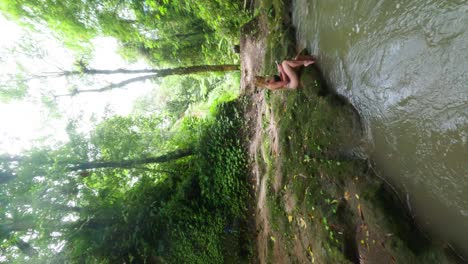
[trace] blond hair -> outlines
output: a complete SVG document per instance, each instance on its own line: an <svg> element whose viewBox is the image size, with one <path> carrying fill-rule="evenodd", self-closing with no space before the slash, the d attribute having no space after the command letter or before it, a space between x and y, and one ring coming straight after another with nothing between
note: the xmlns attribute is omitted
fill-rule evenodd
<svg viewBox="0 0 468 264"><path fill-rule="evenodd" d="M254 79L255 86L260 87L266 87L268 86L267 79L266 77L260 76L255 76L255 81Z"/></svg>

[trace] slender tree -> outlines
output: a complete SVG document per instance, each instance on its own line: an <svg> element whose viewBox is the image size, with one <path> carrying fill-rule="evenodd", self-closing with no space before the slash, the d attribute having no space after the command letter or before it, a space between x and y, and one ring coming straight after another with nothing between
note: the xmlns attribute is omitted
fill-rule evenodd
<svg viewBox="0 0 468 264"><path fill-rule="evenodd" d="M132 83L161 78L169 76L182 75L186 75L210 72L220 72L235 71L239 70L239 65L229 64L225 65L203 65L184 67L165 69L154 69L132 70L124 69L108 70L88 69L81 71L69 71L58 73L59 75L68 76L82 74L89 74L93 75L104 74L124 74L147 73L153 73L127 79L117 83L112 83L103 87L95 89L76 89L67 94L55 95L55 97L73 96L84 93L98 93L108 91L113 89L120 88Z"/></svg>
<svg viewBox="0 0 468 264"><path fill-rule="evenodd" d="M172 161L176 160L193 155L194 153L193 149L183 149L167 153L163 155L155 157L150 157L139 159L134 160L112 161L83 162L72 163L68 163L64 166L70 171L87 170L91 169L112 168L136 168L140 165L150 164L155 163L163 163Z"/></svg>
<svg viewBox="0 0 468 264"><path fill-rule="evenodd" d="M23 74L10 79L9 84L4 84L1 86L10 87L17 87L21 84L24 86L29 81L36 79L57 78L78 76L76 77L86 76L109 75L125 75L134 76L119 82L109 84L100 88L92 89L82 89L76 88L69 93L54 95L54 97L64 97L73 96L84 93L98 93L108 91L114 89L122 88L132 83L140 82L162 78L169 76L186 75L214 72L220 72L239 71L239 65L235 64L207 65L201 65L182 67L159 69L148 68L146 69L125 69L121 68L115 69L100 69L88 68L84 62L80 61L77 62L78 70L67 70L52 72L45 72L32 75ZM6 94L2 97L14 98L14 95L8 95ZM10 88L3 90L6 91L17 91ZM0 88L0 95L2 95L2 91Z"/></svg>
<svg viewBox="0 0 468 264"><path fill-rule="evenodd" d="M138 159L114 161L62 161L57 161L57 164L64 167L68 171L81 171L93 169L112 168L140 168L138 166L156 163L164 163L169 162L193 155L194 154L194 150L190 148L186 149L181 149L170 152L163 155L152 157L146 157ZM3 163L28 161L28 157L1 155L0 159L0 163ZM13 173L11 171L4 171L0 172L0 183L7 182L10 180L15 178ZM35 166L52 166L55 161L51 160L46 160L33 164Z"/></svg>

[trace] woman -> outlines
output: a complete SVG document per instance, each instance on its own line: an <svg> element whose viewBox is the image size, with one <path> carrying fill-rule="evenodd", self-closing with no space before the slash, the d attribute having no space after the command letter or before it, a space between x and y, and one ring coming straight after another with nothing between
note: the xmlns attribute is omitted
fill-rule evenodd
<svg viewBox="0 0 468 264"><path fill-rule="evenodd" d="M255 82L256 86L265 87L271 90L286 89L290 89L295 90L299 85L299 77L296 71L302 66L306 67L314 63L315 61L313 56L306 55L304 56L298 56L293 60L285 60L280 64L277 63L277 67L279 72L279 76L275 75L272 77L267 77L255 76Z"/></svg>

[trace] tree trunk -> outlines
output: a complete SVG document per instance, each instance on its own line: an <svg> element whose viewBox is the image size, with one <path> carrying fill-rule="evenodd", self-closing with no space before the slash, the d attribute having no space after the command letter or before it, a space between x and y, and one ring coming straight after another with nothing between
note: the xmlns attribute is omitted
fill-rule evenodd
<svg viewBox="0 0 468 264"><path fill-rule="evenodd" d="M67 169L70 171L75 171L92 169L107 168L131 168L140 165L154 163L161 163L168 162L179 159L185 157L193 155L193 149L182 149L184 150L179 150L171 152L161 156L155 157L151 157L135 160L111 161L82 162L80 163L67 164Z"/></svg>
<svg viewBox="0 0 468 264"><path fill-rule="evenodd" d="M62 161L58 161L58 165L65 166L68 171L83 171L91 169L110 168L138 168L139 165L142 165L154 163L163 163L168 162L179 159L185 157L193 155L194 153L193 149L185 149L173 151L157 157L150 157L139 159L134 160L112 161L102 161L82 162ZM4 184L16 178L16 177L12 172L8 171L0 171L0 184ZM27 160L27 158L23 156L10 156L4 155L0 156L6 162L14 162ZM158 170L158 172L162 172L171 173L170 171ZM48 163L42 163L37 166L46 165Z"/></svg>
<svg viewBox="0 0 468 264"><path fill-rule="evenodd" d="M34 257L34 256L38 255L38 254L37 250L33 248L30 244L19 238L13 238L14 240L15 245L26 255L30 257Z"/></svg>
<svg viewBox="0 0 468 264"><path fill-rule="evenodd" d="M85 74L96 75L101 75L124 74L138 74L151 73L156 74L160 77L171 75L177 75L190 74L202 72L211 72L228 71L232 71L239 70L239 65L233 64L227 64L225 65L201 65L195 66L183 67L164 69L123 69L121 68L112 70L98 69L85 69L81 71L70 71L56 72L57 76L68 76Z"/></svg>
<svg viewBox="0 0 468 264"><path fill-rule="evenodd" d="M137 70L121 69L111 70L89 69L85 69L83 72L79 71L71 71L63 72L65 76L83 74L132 74L153 73L151 74L131 78L118 83L113 83L104 87L96 89L83 90L77 89L68 94L58 95L54 96L56 97L73 96L82 93L94 93L107 91L116 88L120 88L134 82L144 81L149 79L153 79L175 75L186 75L198 73L213 72L220 72L235 71L239 70L239 65L231 64L224 65L203 65L184 67L165 69L145 69Z"/></svg>

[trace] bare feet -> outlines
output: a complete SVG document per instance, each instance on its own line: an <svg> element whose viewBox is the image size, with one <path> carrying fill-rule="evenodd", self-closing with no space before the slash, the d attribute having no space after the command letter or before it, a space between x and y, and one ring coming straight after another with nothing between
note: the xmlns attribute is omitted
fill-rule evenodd
<svg viewBox="0 0 468 264"><path fill-rule="evenodd" d="M312 60L305 60L304 63L305 68L306 67L314 63L316 61Z"/></svg>

